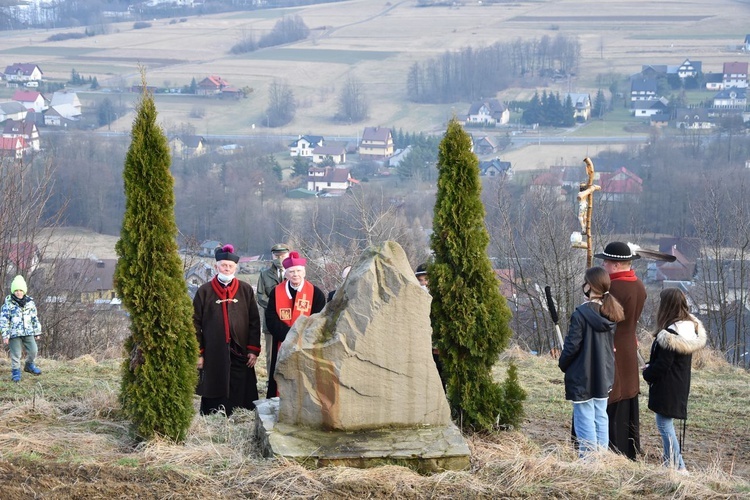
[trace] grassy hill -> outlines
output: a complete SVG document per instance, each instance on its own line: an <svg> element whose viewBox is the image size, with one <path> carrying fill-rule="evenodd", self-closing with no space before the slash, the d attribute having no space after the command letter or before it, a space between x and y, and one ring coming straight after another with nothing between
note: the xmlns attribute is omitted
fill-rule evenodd
<svg viewBox="0 0 750 500"><path fill-rule="evenodd" d="M159 440L140 444L132 439L116 398L119 388L119 359L97 360L87 355L71 361L39 360L44 375L37 377L25 376L19 384L10 383L8 359L0 356L0 476L3 498L199 498L223 496L234 498L550 498L745 498L750 494L750 374L727 365L709 352L696 359L684 458L692 475L684 477L658 466L660 442L651 413L645 407L646 384L642 385L641 432L645 456L636 463L606 452L590 464L577 460L568 439L571 409L563 394L562 375L552 358L534 357L512 348L496 366L496 377L503 378L509 359L517 362L521 382L529 394L523 428L510 432L468 437L472 454L470 470L425 476L395 465L363 470L341 467L312 470L297 463L260 458L252 433L254 413L240 410L230 420L220 416L195 417L185 444L178 445ZM265 373L260 373L262 386L265 382Z"/></svg>

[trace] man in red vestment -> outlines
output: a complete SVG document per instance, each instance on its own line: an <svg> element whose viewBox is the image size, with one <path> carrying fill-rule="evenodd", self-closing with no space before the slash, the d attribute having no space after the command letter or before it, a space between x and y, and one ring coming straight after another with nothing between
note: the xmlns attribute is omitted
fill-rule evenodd
<svg viewBox="0 0 750 500"><path fill-rule="evenodd" d="M278 390L274 375L279 349L291 327L299 316L309 316L322 310L326 302L326 297L320 289L305 279L306 273L306 259L300 257L298 252L293 251L283 262L285 280L275 287L269 295L268 305L265 312L266 325L273 338L273 343L271 365L268 375L268 383L267 398L278 396Z"/></svg>

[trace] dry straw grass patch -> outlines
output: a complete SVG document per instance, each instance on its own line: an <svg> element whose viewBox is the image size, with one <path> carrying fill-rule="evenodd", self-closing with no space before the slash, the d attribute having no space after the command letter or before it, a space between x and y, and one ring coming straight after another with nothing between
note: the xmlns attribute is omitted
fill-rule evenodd
<svg viewBox="0 0 750 500"><path fill-rule="evenodd" d="M533 356L516 347L506 350L494 374L502 379L510 360L519 367L519 378L529 394L526 420L519 430L488 435L468 435L472 463L469 469L424 476L398 464L365 469L330 467L312 470L293 461L261 458L253 433L254 412L240 410L228 419L221 415L195 417L185 442L180 444L158 438L141 444L133 439L127 422L121 419L116 394L119 360L99 362L88 356L65 363L41 359L45 374L35 379L37 390L0 380L0 479L12 478L3 492L5 498L23 498L31 492L39 496L104 498L119 497L169 498L191 496L198 498L214 495L253 498L388 498L393 499L442 498L739 498L750 490L747 465L730 462L732 456L740 457L740 451L711 447L710 440L723 438L702 432L690 433L687 457L693 475L686 477L668 472L649 457L633 462L607 452L586 461L578 460L568 441L570 407L563 397L556 360ZM722 367L708 367L695 370L696 413L705 413L701 399L714 399L718 391L735 396L737 406L750 400L747 373ZM723 444L747 443L746 420L724 420ZM67 391L57 390L61 378L80 387L79 396L71 399ZM645 435L644 448L655 448L658 437ZM641 425L644 433L653 423L643 415ZM25 486L15 486L22 477Z"/></svg>

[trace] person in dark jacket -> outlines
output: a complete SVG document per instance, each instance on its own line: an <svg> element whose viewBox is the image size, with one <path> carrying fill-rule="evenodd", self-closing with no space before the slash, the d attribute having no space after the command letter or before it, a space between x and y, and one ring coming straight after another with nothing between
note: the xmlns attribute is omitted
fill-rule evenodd
<svg viewBox="0 0 750 500"><path fill-rule="evenodd" d="M663 464L687 473L674 427L674 419L687 419L687 403L690 389L692 354L705 346L707 338L705 330L700 320L690 314L685 295L678 288L667 288L661 291L656 328L655 339L652 345L650 359L643 371L643 378L650 385L649 393L648 408L656 414L656 423L663 442Z"/></svg>
<svg viewBox="0 0 750 500"><path fill-rule="evenodd" d="M583 457L589 452L607 448L609 443L609 425L607 411L608 395L614 382L615 367L614 352L614 334L617 321L621 321L624 316L622 308L615 298L609 293L610 281L608 273L601 267L592 267L586 271L583 292L588 300L577 308L571 316L569 329L559 360L559 367L564 372L566 399L573 402L573 424L579 447L579 456Z"/></svg>
<svg viewBox="0 0 750 500"><path fill-rule="evenodd" d="M271 252L273 260L271 265L260 273L256 288L256 299L260 309L261 326L264 339L264 350L266 357L266 370L270 373L272 353L273 339L265 323L265 311L268 305L269 295L277 285L283 281L284 277L284 271L282 262L288 257L290 249L288 245L283 243L277 243L271 247Z"/></svg>
<svg viewBox="0 0 750 500"><path fill-rule="evenodd" d="M254 401L258 399L257 380L254 368L261 348L260 339L260 321L258 305L251 285L235 277L239 257L231 244L215 249L217 275L199 288L193 301L194 312L193 321L200 350L197 367L201 373L199 385L196 392L201 396L200 414L209 414L224 410L227 417L237 408L254 409Z"/></svg>

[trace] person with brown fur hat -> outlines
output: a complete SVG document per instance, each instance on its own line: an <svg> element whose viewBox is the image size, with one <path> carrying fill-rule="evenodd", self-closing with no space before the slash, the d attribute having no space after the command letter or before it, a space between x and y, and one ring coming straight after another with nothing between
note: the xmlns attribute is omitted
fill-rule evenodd
<svg viewBox="0 0 750 500"><path fill-rule="evenodd" d="M272 354L271 368L268 374L268 383L267 398L278 396L278 390L274 375L279 349L291 327L299 316L308 316L320 312L326 304L326 297L322 290L305 279L306 273L306 259L299 256L298 252L292 251L283 262L285 273L285 281L275 287L273 291L269 296L268 306L266 310L266 324L273 337L274 343Z"/></svg>
<svg viewBox="0 0 750 500"><path fill-rule="evenodd" d="M623 307L625 319L617 323L614 340L615 350L615 377L613 386L609 396L607 410L609 421L610 448L634 460L640 452L639 411L638 396L640 392L640 374L637 355L638 343L636 333L636 327L646 300L646 289L631 267L632 261L641 258L638 254L634 253L627 243L615 241L608 244L602 253L593 256L603 260L602 266L609 274L611 281L610 292Z"/></svg>
<svg viewBox="0 0 750 500"><path fill-rule="evenodd" d="M232 245L225 245L215 249L216 269L217 273L213 279L199 288L193 301L194 311L193 319L200 350L200 355L197 366L201 373L199 385L196 391L201 397L200 414L209 414L224 410L226 416L230 416L236 408L254 409L254 401L258 399L257 380L254 366L260 353L260 322L259 311L252 286L235 277L239 258Z"/></svg>

